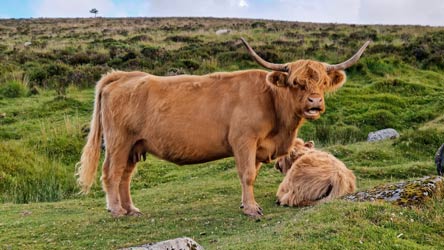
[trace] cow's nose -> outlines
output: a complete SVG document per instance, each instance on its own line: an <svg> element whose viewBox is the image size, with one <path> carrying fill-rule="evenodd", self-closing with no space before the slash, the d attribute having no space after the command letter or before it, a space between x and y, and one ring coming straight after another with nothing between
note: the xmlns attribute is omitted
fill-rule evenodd
<svg viewBox="0 0 444 250"><path fill-rule="evenodd" d="M316 105L320 105L322 103L323 99L320 97L308 97L308 100L311 104Z"/></svg>

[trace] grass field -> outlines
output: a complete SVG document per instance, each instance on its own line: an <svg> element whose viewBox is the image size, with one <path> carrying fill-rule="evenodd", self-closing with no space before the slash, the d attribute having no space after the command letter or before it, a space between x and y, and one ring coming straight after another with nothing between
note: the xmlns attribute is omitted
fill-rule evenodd
<svg viewBox="0 0 444 250"><path fill-rule="evenodd" d="M194 18L120 19L98 19L44 19L0 20L0 188L0 249L110 249L142 244L182 236L192 237L207 249L441 249L444 245L444 202L439 198L415 208L402 208L383 203L357 203L338 201L303 209L278 207L274 204L276 190L283 177L270 164L263 166L255 186L256 199L264 209L265 215L259 222L244 216L239 208L241 191L233 158L203 164L180 167L152 157L140 163L132 185L135 204L145 213L142 217L113 219L106 211L104 195L97 183L89 196L80 196L75 183L74 169L84 143L93 106L93 86L102 74L112 69L145 71L161 75L182 73L199 74L259 67L252 61L238 39L244 36L265 59L278 63L307 58L336 63L350 56L366 39L372 39L373 43L358 64L347 71L348 81L344 87L326 98L327 111L321 119L306 123L300 132L301 137L334 154L356 173L359 190L386 183L436 174L433 159L435 151L444 141L444 28L409 26L367 26L300 23L257 20ZM372 143L365 142L368 132L389 127L396 128L402 136L396 140ZM230 34L217 37L215 30L229 28Z"/></svg>

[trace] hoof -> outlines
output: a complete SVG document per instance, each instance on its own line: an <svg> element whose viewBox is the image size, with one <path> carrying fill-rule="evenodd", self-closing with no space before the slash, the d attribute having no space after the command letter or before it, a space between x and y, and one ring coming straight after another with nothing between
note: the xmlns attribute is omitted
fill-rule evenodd
<svg viewBox="0 0 444 250"><path fill-rule="evenodd" d="M263 216L262 208L261 208L258 204L250 206L242 205L243 213L246 214L246 215L257 219L257 218L261 218L259 217Z"/></svg>
<svg viewBox="0 0 444 250"><path fill-rule="evenodd" d="M128 210L127 214L125 215L130 216L139 217L143 215L142 211L141 213L139 209L135 208Z"/></svg>
<svg viewBox="0 0 444 250"><path fill-rule="evenodd" d="M125 216L127 213L128 212L124 209L122 208L118 208L120 209L112 210L110 212L112 216L112 217L117 218Z"/></svg>

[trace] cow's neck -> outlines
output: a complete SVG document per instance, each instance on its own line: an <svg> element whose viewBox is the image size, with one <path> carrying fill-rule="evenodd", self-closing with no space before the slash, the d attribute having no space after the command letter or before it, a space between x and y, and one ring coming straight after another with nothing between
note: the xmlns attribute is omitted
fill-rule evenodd
<svg viewBox="0 0 444 250"><path fill-rule="evenodd" d="M276 88L273 92L272 90L274 106L276 113L277 125L281 128L293 132L297 132L297 129L304 123L305 119L296 115L296 110L298 109L298 105L302 105L299 100L296 99L287 88Z"/></svg>
<svg viewBox="0 0 444 250"><path fill-rule="evenodd" d="M273 92L273 98L274 106L276 114L276 129L280 132L276 133L283 138L280 138L283 144L291 143L297 136L298 130L302 125L304 123L305 119L296 115L296 112L298 105L301 105L297 99L295 98L287 88L276 88Z"/></svg>

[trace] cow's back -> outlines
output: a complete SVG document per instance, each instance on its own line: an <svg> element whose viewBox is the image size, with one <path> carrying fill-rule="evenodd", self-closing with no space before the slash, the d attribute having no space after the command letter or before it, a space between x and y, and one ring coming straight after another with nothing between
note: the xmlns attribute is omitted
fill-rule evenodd
<svg viewBox="0 0 444 250"><path fill-rule="evenodd" d="M228 141L228 136L234 112L249 105L254 106L261 105L260 90L254 85L258 84L251 80L252 73L241 72L227 73L219 73L203 76L191 76L159 77L140 72L137 74L127 75L107 86L103 91L103 111L109 115L105 115L104 127L108 124L110 130L114 131L132 141L145 140L147 151L161 158L180 164L199 163L231 156L232 151ZM105 132L105 137L113 137ZM255 104L257 98L259 104ZM256 74L262 72L257 70Z"/></svg>

